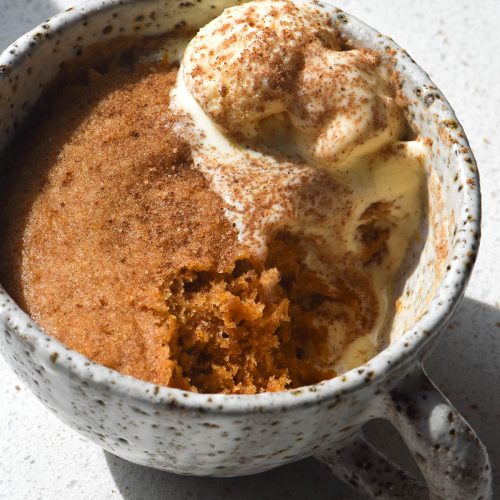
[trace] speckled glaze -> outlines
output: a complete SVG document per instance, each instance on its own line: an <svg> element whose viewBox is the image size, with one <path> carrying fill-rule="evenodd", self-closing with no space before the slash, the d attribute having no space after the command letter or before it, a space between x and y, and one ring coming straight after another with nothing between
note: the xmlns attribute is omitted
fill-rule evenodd
<svg viewBox="0 0 500 500"><path fill-rule="evenodd" d="M153 385L123 375L92 362L49 337L0 289L0 347L8 363L44 404L69 425L110 452L133 462L183 474L228 476L254 474L313 454L326 463L337 476L368 496L380 498L421 498L427 496L446 499L486 499L491 497L491 478L486 451L466 422L426 377L421 363L431 351L442 328L460 301L477 253L480 233L480 205L479 178L472 152L449 104L423 71L395 43L354 18L328 4L316 3L317 8L326 10L347 39L356 45L377 49L400 73L401 90L409 102L409 119L416 133L432 139L432 154L427 166L429 182L429 214L427 238L417 265L404 287L399 310L393 324L390 346L363 366L329 381L292 391L244 396L202 395ZM105 2L89 1L84 8L71 9L50 19L11 45L0 57L0 150L6 146L45 86L55 77L61 61L79 56L85 46L124 34L158 34L184 27L198 28L235 1L227 0L197 2L114 0ZM399 430L425 476L428 490L392 464L362 438L362 426L372 418L386 418Z"/></svg>

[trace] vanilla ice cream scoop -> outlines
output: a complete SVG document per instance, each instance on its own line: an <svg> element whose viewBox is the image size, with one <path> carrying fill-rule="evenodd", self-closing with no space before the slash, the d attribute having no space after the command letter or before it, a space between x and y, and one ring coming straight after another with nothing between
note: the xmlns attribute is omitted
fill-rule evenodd
<svg viewBox="0 0 500 500"><path fill-rule="evenodd" d="M194 167L204 175L213 191L219 194L224 203L224 214L238 233L238 241L251 251L252 258L263 265L279 268L296 261L313 282L317 278L322 287L314 311L314 321L304 329L317 328L328 338L329 350L325 355L325 363L340 373L359 365L375 354L391 319L394 287L410 247L418 240L424 200L425 172L421 165L427 153L426 146L420 141L400 141L407 123L396 99L391 70L378 52L361 48L348 50L337 28L319 6L299 0L261 0L228 9L198 32L187 45L170 99L170 106L181 118L179 133L189 141ZM288 248L298 249L298 254L285 255Z"/></svg>
<svg viewBox="0 0 500 500"><path fill-rule="evenodd" d="M207 115L226 133L238 139L265 141L269 146L296 152L304 157L326 165L331 165L347 157L367 154L384 146L398 138L403 128L403 119L393 97L389 83L382 73L380 59L375 52L362 49L345 51L329 18L317 8L304 5L299 6L289 1L264 0L230 8L199 31L186 48L181 69L186 87Z"/></svg>

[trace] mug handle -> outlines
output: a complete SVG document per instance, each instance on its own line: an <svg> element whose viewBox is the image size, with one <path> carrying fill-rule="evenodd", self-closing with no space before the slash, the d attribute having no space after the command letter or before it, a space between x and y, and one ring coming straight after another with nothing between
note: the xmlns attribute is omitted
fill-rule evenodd
<svg viewBox="0 0 500 500"><path fill-rule="evenodd" d="M487 500L492 497L491 470L486 449L466 421L428 378L421 364L411 372L393 389L382 395L382 411L379 417L388 420L398 430L420 469L427 484L423 485L390 461L365 440L360 429L343 448L316 457L326 464L335 476L369 498L386 499L421 499L428 498L443 500Z"/></svg>

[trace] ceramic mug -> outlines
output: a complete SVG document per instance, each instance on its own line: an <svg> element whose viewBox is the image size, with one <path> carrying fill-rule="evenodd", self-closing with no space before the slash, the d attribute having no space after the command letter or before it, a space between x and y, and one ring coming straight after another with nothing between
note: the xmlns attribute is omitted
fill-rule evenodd
<svg viewBox="0 0 500 500"><path fill-rule="evenodd" d="M415 134L428 138L431 154L426 166L428 181L427 236L416 267L407 280L397 308L389 345L368 363L332 380L290 391L252 395L197 394L146 383L98 365L46 335L4 292L0 291L0 346L6 361L46 406L73 428L112 453L136 463L181 474L227 476L254 474L312 455L327 463L334 474L370 498L419 498L428 495L445 499L488 499L491 495L491 475L487 453L471 428L427 377L421 365L437 342L441 329L460 302L476 256L480 234L480 197L478 173L468 142L449 104L425 74L399 46L360 21L330 5L314 2L315 6L326 11L340 31L356 45L379 50L387 64L393 64L399 75L401 91L408 101L408 117ZM226 0L199 0L191 2L172 0L93 0L57 15L19 39L0 56L0 148L5 148L43 89L55 77L61 62L79 56L86 46L122 35L151 35L189 28L197 29L234 2ZM397 428L424 475L427 485L420 484L391 463L363 438L362 426L372 418L385 418Z"/></svg>

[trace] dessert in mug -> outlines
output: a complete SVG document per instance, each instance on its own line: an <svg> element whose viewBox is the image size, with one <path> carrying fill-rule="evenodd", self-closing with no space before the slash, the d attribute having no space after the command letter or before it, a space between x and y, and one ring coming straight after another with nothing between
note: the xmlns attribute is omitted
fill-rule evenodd
<svg viewBox="0 0 500 500"><path fill-rule="evenodd" d="M1 281L19 304L51 335L95 361L129 375L158 384L206 393L248 393L283 390L316 383L362 364L383 348L405 275L423 239L426 178L422 163L427 151L425 141L412 137L398 92L398 79L375 51L354 48L339 36L334 24L316 6L265 0L230 8L195 34L179 30L173 35L140 39L122 38L104 46L92 47L77 61L66 63L52 91L44 95L22 135L4 156Z"/></svg>

